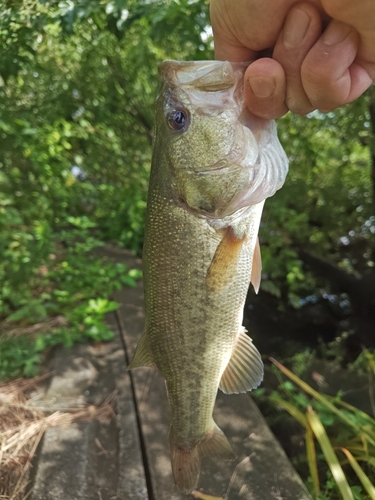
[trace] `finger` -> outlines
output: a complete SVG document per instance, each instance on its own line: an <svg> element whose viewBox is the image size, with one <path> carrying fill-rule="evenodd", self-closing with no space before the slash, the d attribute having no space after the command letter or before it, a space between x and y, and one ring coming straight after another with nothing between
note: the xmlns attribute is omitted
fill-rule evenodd
<svg viewBox="0 0 375 500"><path fill-rule="evenodd" d="M375 4L374 0L343 0L321 0L325 11L333 18L344 23L348 24L356 29L360 36L360 42L357 57L357 61L368 73L373 80L375 80Z"/></svg>
<svg viewBox="0 0 375 500"><path fill-rule="evenodd" d="M210 15L214 38L215 59L224 60L235 62L244 62L254 60L256 50L248 40L246 34L248 26L253 27L248 12L249 9L247 0L237 0L235 6L231 7L228 1L222 0L212 0L210 3Z"/></svg>
<svg viewBox="0 0 375 500"><path fill-rule="evenodd" d="M285 114L288 110L285 104L285 76L282 66L271 58L261 58L250 64L245 73L245 99L248 109L257 116L266 119L273 119L278 118Z"/></svg>
<svg viewBox="0 0 375 500"><path fill-rule="evenodd" d="M373 41L374 43L375 38L374 26L375 20L375 2L372 0L356 0L356 3L351 0L320 0L325 11L331 18L349 25L355 28L361 36ZM372 50L372 57L375 57Z"/></svg>
<svg viewBox="0 0 375 500"><path fill-rule="evenodd" d="M224 61L237 62L248 62L253 61L256 57L256 51L251 50L234 39L224 38L218 30L217 35L214 30L215 44L215 59Z"/></svg>
<svg viewBox="0 0 375 500"><path fill-rule="evenodd" d="M285 17L290 7L296 0L257 0L210 0L210 15L214 37L215 55L216 59L241 62L254 60L256 53L274 46ZM320 3L320 0L309 0L315 3Z"/></svg>
<svg viewBox="0 0 375 500"><path fill-rule="evenodd" d="M312 105L323 112L327 112L352 101L357 98L371 85L372 81L366 70L355 61L357 53L359 37L355 30L346 24L333 20L318 41L308 53L302 65L301 72L303 87Z"/></svg>
<svg viewBox="0 0 375 500"><path fill-rule="evenodd" d="M273 58L280 63L284 70L286 79L286 105L288 109L295 113L302 114L306 114L315 109L308 97L303 87L301 73L301 67L304 60L311 48L320 37L322 29L320 12L310 3L300 3L291 9L287 17L275 47L273 54Z"/></svg>

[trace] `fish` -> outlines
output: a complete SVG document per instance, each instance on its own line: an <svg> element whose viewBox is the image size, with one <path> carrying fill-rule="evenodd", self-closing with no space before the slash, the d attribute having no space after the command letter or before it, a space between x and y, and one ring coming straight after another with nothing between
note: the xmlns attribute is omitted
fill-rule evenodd
<svg viewBox="0 0 375 500"><path fill-rule="evenodd" d="M172 470L176 486L186 494L197 487L202 457L212 456L230 460L234 457L231 444L212 418L218 387L225 393L242 393L256 388L263 380L263 365L261 356L242 325L244 304L250 282L258 292L261 278L261 260L258 233L264 201L283 186L288 169L288 159L278 139L275 122L258 118L250 114L245 105L243 75L248 64L223 61L165 61L158 67L162 83L156 102L156 126L149 186L143 253L143 270L146 314L145 328L128 369L146 366L157 368L165 381L171 412L171 423L169 439Z"/></svg>

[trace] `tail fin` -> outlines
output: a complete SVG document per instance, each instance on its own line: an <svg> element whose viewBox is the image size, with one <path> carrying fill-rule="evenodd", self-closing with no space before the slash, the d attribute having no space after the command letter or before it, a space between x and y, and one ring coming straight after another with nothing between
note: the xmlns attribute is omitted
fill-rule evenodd
<svg viewBox="0 0 375 500"><path fill-rule="evenodd" d="M170 440L172 469L175 483L179 489L186 493L190 492L196 488L199 480L201 459L202 457L217 456L227 460L233 460L235 457L231 446L227 438L218 426L214 424L215 426L211 432L207 434L197 445L192 448L186 449L175 444L172 435Z"/></svg>
<svg viewBox="0 0 375 500"><path fill-rule="evenodd" d="M175 483L179 489L185 493L188 493L197 487L200 473L200 466L201 458L199 454L198 445L191 449L184 449L171 443L171 456L172 470Z"/></svg>

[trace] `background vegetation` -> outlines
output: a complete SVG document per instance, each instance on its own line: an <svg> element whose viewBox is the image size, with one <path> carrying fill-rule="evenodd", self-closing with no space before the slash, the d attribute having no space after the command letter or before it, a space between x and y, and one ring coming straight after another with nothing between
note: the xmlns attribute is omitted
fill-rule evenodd
<svg viewBox="0 0 375 500"><path fill-rule="evenodd" d="M104 264L91 251L109 240L141 254L144 214L151 154L154 116L153 105L158 86L157 65L163 59L210 59L213 55L208 6L206 0L1 0L0 17L0 238L0 378L36 374L44 349L59 342L67 344L87 338L102 340L112 336L103 323L104 314L118 306L109 299L113 289L132 284L139 274L119 264ZM260 233L263 261L263 280L258 298L250 294L246 320L262 352L284 358L309 347L329 359L338 358L343 365L355 359L364 347L375 348L375 94L372 88L365 96L348 106L327 115L315 112L305 118L289 114L279 121L280 138L290 158L290 173L284 187L266 204ZM47 334L39 328L30 330L35 325L54 324ZM329 342L342 346L340 350L327 348ZM20 334L36 330L34 335Z"/></svg>

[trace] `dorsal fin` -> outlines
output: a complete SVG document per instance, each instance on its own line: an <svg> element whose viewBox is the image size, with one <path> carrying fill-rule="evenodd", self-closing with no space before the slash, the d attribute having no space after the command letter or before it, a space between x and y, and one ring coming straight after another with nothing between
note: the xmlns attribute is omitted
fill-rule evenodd
<svg viewBox="0 0 375 500"><path fill-rule="evenodd" d="M243 244L246 239L246 235L239 239L235 234L233 228L229 225L225 230L222 240L218 246L206 275L206 282L209 287L219 290L228 285L236 272L239 255Z"/></svg>
<svg viewBox="0 0 375 500"><path fill-rule="evenodd" d="M262 264L260 246L259 242L259 238L257 238L257 239L254 250L252 261L251 282L253 286L256 293L258 293L261 281L261 278Z"/></svg>
<svg viewBox="0 0 375 500"><path fill-rule="evenodd" d="M249 391L257 387L263 379L263 363L259 352L254 345L243 327L239 334L230 359L227 366L224 371L219 386L222 391L227 394L234 393L240 393Z"/></svg>

